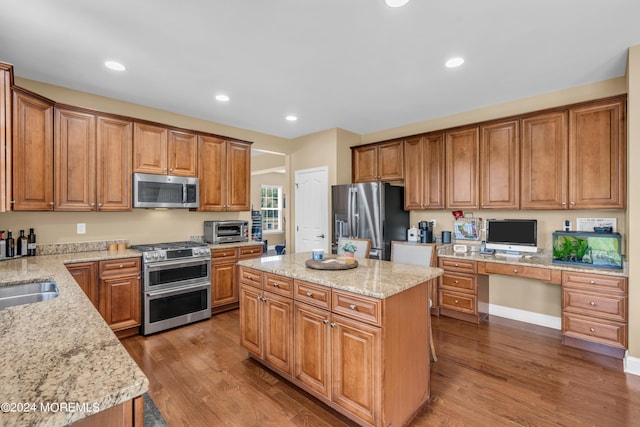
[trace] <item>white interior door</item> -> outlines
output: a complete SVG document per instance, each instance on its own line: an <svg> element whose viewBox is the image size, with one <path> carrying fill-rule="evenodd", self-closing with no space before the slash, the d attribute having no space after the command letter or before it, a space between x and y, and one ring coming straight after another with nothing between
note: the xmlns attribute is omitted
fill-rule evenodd
<svg viewBox="0 0 640 427"><path fill-rule="evenodd" d="M305 170L295 171L295 252L304 252L322 248L328 253L329 234L328 229L328 205L329 191L327 166Z"/></svg>

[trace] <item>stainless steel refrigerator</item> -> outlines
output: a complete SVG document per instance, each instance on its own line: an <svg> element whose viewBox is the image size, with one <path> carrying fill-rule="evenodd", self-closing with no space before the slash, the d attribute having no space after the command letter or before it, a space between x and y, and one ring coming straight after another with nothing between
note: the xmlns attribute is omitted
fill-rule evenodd
<svg viewBox="0 0 640 427"><path fill-rule="evenodd" d="M393 186L388 183L373 182L332 186L332 252L337 253L337 244L340 237L348 237L367 238L372 240L370 258L390 260L390 249L392 240L401 241L407 241L407 230L409 226L409 212L404 210L404 188L399 186Z"/></svg>

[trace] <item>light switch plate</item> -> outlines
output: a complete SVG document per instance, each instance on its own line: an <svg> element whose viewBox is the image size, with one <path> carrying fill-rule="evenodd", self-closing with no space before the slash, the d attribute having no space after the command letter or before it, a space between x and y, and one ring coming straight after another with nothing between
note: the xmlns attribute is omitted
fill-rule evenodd
<svg viewBox="0 0 640 427"><path fill-rule="evenodd" d="M86 223L77 223L77 234L86 234Z"/></svg>

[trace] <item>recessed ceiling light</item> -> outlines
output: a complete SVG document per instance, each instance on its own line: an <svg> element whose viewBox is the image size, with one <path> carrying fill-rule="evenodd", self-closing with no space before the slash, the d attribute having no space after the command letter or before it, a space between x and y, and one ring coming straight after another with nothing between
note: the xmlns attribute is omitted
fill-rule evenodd
<svg viewBox="0 0 640 427"><path fill-rule="evenodd" d="M387 5L387 6L395 8L400 7L401 7L407 4L409 0L385 0L385 2Z"/></svg>
<svg viewBox="0 0 640 427"><path fill-rule="evenodd" d="M455 57L446 61L445 66L448 68L455 68L460 66L464 63L464 59L460 57Z"/></svg>
<svg viewBox="0 0 640 427"><path fill-rule="evenodd" d="M229 96L223 94L219 94L215 96L215 98L216 100L222 102L226 102L230 100Z"/></svg>
<svg viewBox="0 0 640 427"><path fill-rule="evenodd" d="M106 61L104 64L106 67L112 70L117 71L124 71L126 68L123 64L116 61Z"/></svg>
<svg viewBox="0 0 640 427"><path fill-rule="evenodd" d="M298 117L294 115L289 115L284 118L288 121L294 122L292 121L297 121L298 119Z"/></svg>

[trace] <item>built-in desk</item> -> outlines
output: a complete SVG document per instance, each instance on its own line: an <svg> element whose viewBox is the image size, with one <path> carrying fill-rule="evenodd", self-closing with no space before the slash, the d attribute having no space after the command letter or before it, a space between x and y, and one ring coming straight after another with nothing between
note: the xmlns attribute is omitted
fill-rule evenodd
<svg viewBox="0 0 640 427"><path fill-rule="evenodd" d="M622 270L592 268L553 264L549 253L542 252L535 255L518 258L501 258L476 252L455 253L450 247L441 247L438 252L438 266L445 271L439 280L438 302L439 314L479 324L488 316L489 298L489 276L495 274L533 279L562 287L562 340L564 344L623 359L628 343L628 265Z"/></svg>

